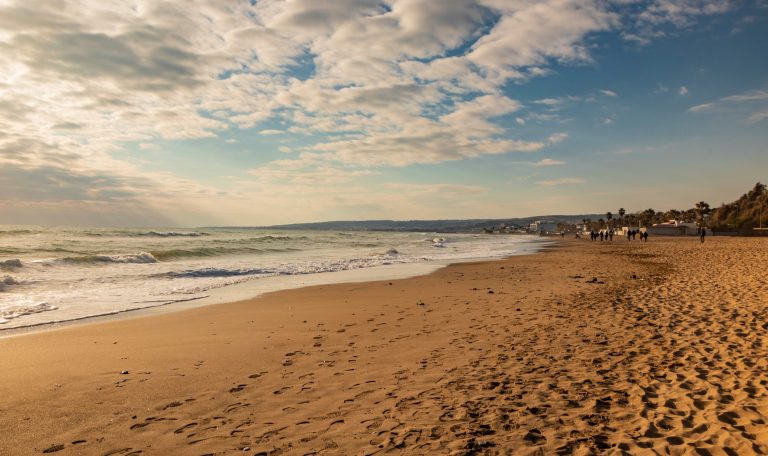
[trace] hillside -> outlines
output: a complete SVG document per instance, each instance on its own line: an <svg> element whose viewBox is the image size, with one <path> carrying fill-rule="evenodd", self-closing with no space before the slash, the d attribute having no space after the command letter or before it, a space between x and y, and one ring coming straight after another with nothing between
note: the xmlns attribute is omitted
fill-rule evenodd
<svg viewBox="0 0 768 456"><path fill-rule="evenodd" d="M591 214L589 215L547 215L518 218L494 219L440 220L375 220L353 221L334 221L311 223L290 224L269 226L264 228L291 230L331 230L354 231L420 231L443 232L480 232L485 228L499 227L503 225L517 227L526 227L531 223L538 220L549 220L560 223L580 223L583 218L599 218L599 215Z"/></svg>

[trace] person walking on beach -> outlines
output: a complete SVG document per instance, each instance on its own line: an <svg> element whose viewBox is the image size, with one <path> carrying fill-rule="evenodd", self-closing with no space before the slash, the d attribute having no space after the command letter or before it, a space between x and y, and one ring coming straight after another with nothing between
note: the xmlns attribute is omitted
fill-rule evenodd
<svg viewBox="0 0 768 456"><path fill-rule="evenodd" d="M705 242L706 229L705 227L701 227L700 230L700 242L703 243Z"/></svg>

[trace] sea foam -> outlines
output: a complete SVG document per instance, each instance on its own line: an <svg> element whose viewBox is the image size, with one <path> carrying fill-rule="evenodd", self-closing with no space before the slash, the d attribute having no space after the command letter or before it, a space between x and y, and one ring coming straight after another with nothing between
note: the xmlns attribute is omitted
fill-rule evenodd
<svg viewBox="0 0 768 456"><path fill-rule="evenodd" d="M32 305L20 305L0 308L0 324L6 324L11 320L22 316L45 312L57 309L57 307L44 302Z"/></svg>
<svg viewBox="0 0 768 456"><path fill-rule="evenodd" d="M141 264L156 263L159 261L151 253L145 252L141 252L136 254L101 255L91 255L72 257L67 257L56 260L53 262L78 263L137 263Z"/></svg>

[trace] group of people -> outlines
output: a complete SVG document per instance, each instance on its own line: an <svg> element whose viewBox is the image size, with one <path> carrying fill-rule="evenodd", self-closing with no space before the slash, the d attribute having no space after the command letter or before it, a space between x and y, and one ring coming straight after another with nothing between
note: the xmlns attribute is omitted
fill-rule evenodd
<svg viewBox="0 0 768 456"><path fill-rule="evenodd" d="M613 229L606 231L600 230L602 231L597 232L593 230L590 233L590 237L593 242L598 240L603 241L612 241L614 234ZM648 231L633 230L629 230L627 233L627 241L635 240L639 234L641 242L647 242L648 238Z"/></svg>
<svg viewBox="0 0 768 456"><path fill-rule="evenodd" d="M628 241L633 240L635 240L638 234L639 234L640 238L641 241L646 242L647 242L648 238L648 231L633 230L629 230L627 233L627 237Z"/></svg>
<svg viewBox="0 0 768 456"><path fill-rule="evenodd" d="M594 230L589 233L591 234L590 235L591 241L597 241L598 237L600 241L608 240L611 242L614 234L613 230L610 230L606 232L602 231L596 232Z"/></svg>

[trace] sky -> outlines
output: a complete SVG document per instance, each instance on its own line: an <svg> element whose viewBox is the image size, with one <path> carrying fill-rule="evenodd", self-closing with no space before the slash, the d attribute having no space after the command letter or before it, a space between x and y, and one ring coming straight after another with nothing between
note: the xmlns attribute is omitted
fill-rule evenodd
<svg viewBox="0 0 768 456"><path fill-rule="evenodd" d="M576 214L689 208L702 199L714 206L734 200L768 175L768 0L207 0L185 1L85 0L0 0L0 224L160 226L263 225L331 220L504 218L551 214Z"/></svg>

